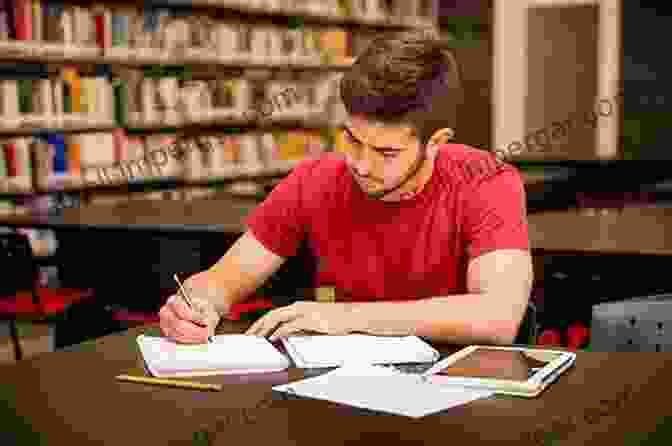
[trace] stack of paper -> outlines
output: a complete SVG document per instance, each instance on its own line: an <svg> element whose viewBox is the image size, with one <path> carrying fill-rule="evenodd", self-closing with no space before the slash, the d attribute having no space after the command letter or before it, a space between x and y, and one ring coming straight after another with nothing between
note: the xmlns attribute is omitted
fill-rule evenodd
<svg viewBox="0 0 672 446"><path fill-rule="evenodd" d="M292 336L282 339L284 346L298 368L338 367L348 363L390 364L394 363L431 362L439 359L439 353L427 343L416 336L393 337L353 334L341 336Z"/></svg>
<svg viewBox="0 0 672 446"><path fill-rule="evenodd" d="M273 346L269 341L262 337L239 335L218 335L213 337L211 343L203 344L181 344L167 338L141 335L136 339L150 374L157 377L180 377L243 373L273 372L287 369L289 365L288 359Z"/></svg>
<svg viewBox="0 0 672 446"><path fill-rule="evenodd" d="M474 400L491 396L493 391L473 389L454 386L439 386L424 381L420 375L404 374L387 367L357 364L345 366L319 376L288 384L274 386L273 390L300 396L330 401L351 406L417 418L470 402Z"/></svg>

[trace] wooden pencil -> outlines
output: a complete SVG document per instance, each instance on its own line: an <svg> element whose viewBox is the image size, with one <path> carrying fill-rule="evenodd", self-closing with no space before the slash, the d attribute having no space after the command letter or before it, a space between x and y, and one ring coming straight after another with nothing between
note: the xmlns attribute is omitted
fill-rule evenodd
<svg viewBox="0 0 672 446"><path fill-rule="evenodd" d="M201 383L195 382L161 378L156 378L140 376L123 375L119 375L115 378L120 381L154 385L160 385L197 390L212 391L222 391L222 386L218 384Z"/></svg>

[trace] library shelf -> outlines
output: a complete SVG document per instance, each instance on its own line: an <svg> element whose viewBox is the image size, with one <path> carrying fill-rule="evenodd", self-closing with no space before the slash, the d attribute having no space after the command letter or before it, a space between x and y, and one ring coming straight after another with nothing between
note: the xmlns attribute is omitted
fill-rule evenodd
<svg viewBox="0 0 672 446"><path fill-rule="evenodd" d="M300 161L286 161L273 166L261 166L257 167L240 165L232 168L227 172L222 172L214 176L199 178L192 178L170 177L141 179L128 182L119 182L96 185L67 185L63 184L58 187L54 186L47 189L37 189L30 191L23 191L17 190L0 192L0 199L22 199L34 197L40 195L48 195L57 193L108 192L112 193L125 192L147 192L161 190L168 190L180 188L225 186L234 183L246 181L252 181L259 182L276 180L284 178Z"/></svg>
<svg viewBox="0 0 672 446"><path fill-rule="evenodd" d="M261 19L270 20L284 20L297 25L307 24L328 26L338 25L354 27L362 27L400 29L435 27L435 21L429 18L413 16L402 16L398 17L381 14L368 18L355 17L350 15L333 13L327 14L313 10L308 4L306 8L296 8L261 6L250 5L250 1L226 2L219 0L151 0L145 2L146 5L158 8L175 8L186 7L203 10L219 10L237 13L248 21ZM127 3L127 0L106 0L105 4Z"/></svg>
<svg viewBox="0 0 672 446"><path fill-rule="evenodd" d="M232 57L222 57L199 53L198 50L179 53L171 52L152 52L133 49L124 49L114 48L107 50L91 47L82 47L73 45L57 44L50 44L42 42L14 41L6 41L0 40L0 61L5 62L26 63L24 62L43 63L76 64L81 63L100 65L115 65L131 67L138 67L146 65L173 66L203 66L223 68L231 68L277 70L300 70L339 71L348 69L353 63L355 58L348 58L340 63L325 63L317 58L303 58L299 59L277 56L271 61L240 56Z"/></svg>

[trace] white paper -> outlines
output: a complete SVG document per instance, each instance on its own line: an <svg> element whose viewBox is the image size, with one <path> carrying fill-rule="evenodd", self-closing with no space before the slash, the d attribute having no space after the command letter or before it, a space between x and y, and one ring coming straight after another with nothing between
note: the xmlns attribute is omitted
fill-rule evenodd
<svg viewBox="0 0 672 446"><path fill-rule="evenodd" d="M417 418L467 403L474 400L491 396L494 392L486 390L470 389L454 386L439 386L423 381L419 375L403 374L385 367L358 364L343 367L319 376L288 384L273 387L274 390L301 396L329 401L408 417Z"/></svg>
<svg viewBox="0 0 672 446"><path fill-rule="evenodd" d="M439 353L427 343L415 336L398 337L353 334L340 336L293 336L283 339L283 343L297 366L302 368L342 366L347 363L385 364L411 362L432 362L439 358Z"/></svg>
<svg viewBox="0 0 672 446"><path fill-rule="evenodd" d="M213 336L213 342L205 344L181 344L164 337L152 337L141 335L137 337L138 344L149 371L155 376L202 376L214 374L267 372L287 369L289 365L288 359L273 346L269 341L262 337L242 335L221 335Z"/></svg>

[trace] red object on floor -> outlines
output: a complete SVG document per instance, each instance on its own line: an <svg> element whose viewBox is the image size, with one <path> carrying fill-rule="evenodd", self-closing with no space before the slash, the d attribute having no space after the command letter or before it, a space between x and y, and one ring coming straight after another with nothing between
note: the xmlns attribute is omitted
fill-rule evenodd
<svg viewBox="0 0 672 446"><path fill-rule="evenodd" d="M560 331L555 329L545 329L538 338L537 344L543 346L562 346L562 337Z"/></svg>
<svg viewBox="0 0 672 446"><path fill-rule="evenodd" d="M575 322L570 325L567 330L568 347L575 350L583 347L588 344L590 336L590 330L583 324L579 322Z"/></svg>
<svg viewBox="0 0 672 446"><path fill-rule="evenodd" d="M88 290L65 288L53 288L41 287L37 290L41 309L33 303L33 297L31 291L22 291L13 296L0 298L0 317L10 317L19 319L22 317L35 316L40 314L47 315L53 315L61 313L69 306L80 301L90 298L93 294L93 290Z"/></svg>
<svg viewBox="0 0 672 446"><path fill-rule="evenodd" d="M234 320L240 320L242 314L254 312L263 309L271 309L275 308L275 307L270 299L262 297L254 297L244 302L232 305L229 314L229 319Z"/></svg>

